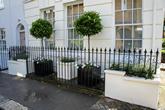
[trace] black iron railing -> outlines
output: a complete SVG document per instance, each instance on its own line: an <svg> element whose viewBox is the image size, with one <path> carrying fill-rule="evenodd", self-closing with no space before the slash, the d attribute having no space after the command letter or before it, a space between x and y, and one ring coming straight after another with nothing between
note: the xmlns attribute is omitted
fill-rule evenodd
<svg viewBox="0 0 165 110"><path fill-rule="evenodd" d="M41 47L17 47L13 46L8 49L9 50L9 54L10 60L24 59L27 60L27 70L28 74L36 74L40 76L52 75L53 72L54 79L60 83L73 86L81 86L100 90L104 89L104 79L105 77L104 70L109 69L119 70L124 71L126 68L131 67L138 66L152 70L155 75L157 70L159 59L159 52L157 49L156 51L150 50L151 51L143 50L137 50L135 49L131 50L111 49L93 48L90 50L83 48L85 49L60 47L54 48L46 48L42 49ZM90 54L90 58L89 59L88 54ZM0 50L1 53L2 52L4 50ZM5 56L7 55L6 53Z"/></svg>

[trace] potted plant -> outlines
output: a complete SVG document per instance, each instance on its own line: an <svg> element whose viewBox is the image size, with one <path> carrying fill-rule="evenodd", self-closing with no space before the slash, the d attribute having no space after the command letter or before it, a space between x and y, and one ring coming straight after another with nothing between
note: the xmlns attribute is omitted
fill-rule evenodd
<svg viewBox="0 0 165 110"><path fill-rule="evenodd" d="M105 70L105 96L108 97L122 101L139 105L151 108L156 109L158 108L159 92L160 82L160 78L155 75L155 72L152 67L148 66L145 67L140 65L126 65L124 68L117 64L113 64L110 69L111 70Z"/></svg>
<svg viewBox="0 0 165 110"><path fill-rule="evenodd" d="M99 14L97 12L91 11L89 12L85 12L76 20L74 24L76 32L82 36L87 36L88 38L88 62L87 64L83 64L85 65L84 67L80 66L78 66L78 83L82 85L89 86L95 86L96 83L93 83L93 80L90 78L93 78L94 75L95 77L97 73L97 76L101 75L101 70L99 66L99 68L96 66L90 64L90 37L95 35L102 31L103 27L101 23L101 19ZM81 82L84 80L89 82L89 83ZM95 71L98 69L100 71ZM90 82L92 83L90 84L89 84ZM83 79L82 81L81 78ZM90 77L87 77L88 76Z"/></svg>
<svg viewBox="0 0 165 110"><path fill-rule="evenodd" d="M50 59L40 58L38 58L34 60L34 66L35 74L38 76L47 76L53 73L53 61Z"/></svg>
<svg viewBox="0 0 165 110"><path fill-rule="evenodd" d="M75 66L75 59L74 58L66 57L62 57L60 60L59 64L57 66L57 78L59 78L69 80L73 79L77 77L77 71L74 69L76 69Z"/></svg>
<svg viewBox="0 0 165 110"><path fill-rule="evenodd" d="M28 70L27 65L27 61L28 57L29 57L27 52L25 51L21 51L23 52L17 52L17 54L15 54L12 56L11 57L11 58L8 62L8 64L9 74L14 75L16 75L22 77L26 77L27 73L27 68Z"/></svg>
<svg viewBox="0 0 165 110"><path fill-rule="evenodd" d="M94 87L98 85L100 83L101 79L101 67L99 66L95 66L91 64L86 64L84 65L78 65L78 84L84 86L90 87Z"/></svg>
<svg viewBox="0 0 165 110"><path fill-rule="evenodd" d="M53 65L52 60L48 59L45 59L44 56L44 45L43 47L44 40L42 39L46 38L48 39L50 38L53 31L53 28L50 22L46 20L40 19L37 20L32 23L32 26L30 30L31 35L35 37L37 39L41 39L41 56L42 58L35 59L34 64L34 68L36 69L34 69L36 74L42 76L48 75L53 72Z"/></svg>

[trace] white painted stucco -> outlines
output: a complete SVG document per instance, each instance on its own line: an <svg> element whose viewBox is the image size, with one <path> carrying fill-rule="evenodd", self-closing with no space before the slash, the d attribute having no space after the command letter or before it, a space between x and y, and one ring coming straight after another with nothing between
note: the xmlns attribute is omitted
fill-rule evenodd
<svg viewBox="0 0 165 110"><path fill-rule="evenodd" d="M67 42L66 21L66 6L70 4L81 2L83 2L84 6L84 11L96 11L100 13L102 19L102 23L104 27L103 31L94 37L91 38L91 47L100 47L104 48L105 47L109 47L114 48L115 46L115 21L114 4L115 0L47 0L49 1L42 0L34 0L32 1L24 4L25 8L25 17L26 21L30 28L32 22L40 17L40 9L46 8L52 6L56 7L55 8L55 42L56 46L67 46ZM148 49L154 49L161 48L162 41L161 41L163 29L164 11L163 11L165 7L165 1L163 0L141 0L143 1L142 5L143 5L142 13L143 19L143 36L142 47ZM29 35L29 44L36 45L41 45L36 42L40 43L41 42L35 40L34 38ZM87 40L85 37L84 42L84 46L87 46Z"/></svg>
<svg viewBox="0 0 165 110"><path fill-rule="evenodd" d="M158 78L158 77L152 80L147 80L142 78L132 77L127 77L125 76L125 72L121 72L117 71L106 70L105 73L105 96L110 98L119 100L143 106L155 109L158 109L159 91L160 82L160 78Z"/></svg>
<svg viewBox="0 0 165 110"><path fill-rule="evenodd" d="M7 46L18 45L19 45L19 42L17 42L19 38L18 31L17 32L17 27L20 23L24 25L26 30L24 31L28 32L27 28L25 27L27 27L24 17L24 9L23 5L24 3L23 1L25 0L3 0L4 2L4 8L0 9L0 28L4 28L6 33L6 38ZM28 35L29 34L25 35L28 36ZM28 42L25 43L28 44ZM27 37L25 38L27 39ZM27 41L29 40L25 40Z"/></svg>

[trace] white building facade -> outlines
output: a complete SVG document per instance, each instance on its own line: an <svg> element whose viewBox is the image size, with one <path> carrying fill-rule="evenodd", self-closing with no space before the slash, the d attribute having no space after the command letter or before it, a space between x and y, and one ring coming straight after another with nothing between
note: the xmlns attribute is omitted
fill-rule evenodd
<svg viewBox="0 0 165 110"><path fill-rule="evenodd" d="M51 39L45 41L47 46L55 45L55 46L78 47L87 47L87 41L86 37L82 37L76 34L73 24L75 19L77 19L83 12L88 11L97 11L100 15L102 20L103 28L102 32L95 36L92 36L91 41L91 47L96 48L117 48L126 49L130 48L147 49L147 50L152 49L161 49L162 45L163 26L164 20L164 16L165 0L28 0L24 3L25 19L27 26L28 30L30 29L32 22L39 18L47 19L51 22L54 28L54 31L52 35ZM33 46L40 46L40 40L38 40L33 37L27 31L27 39L28 45Z"/></svg>
<svg viewBox="0 0 165 110"><path fill-rule="evenodd" d="M25 46L24 45L28 44L28 41L27 43L25 37L26 39L25 31L28 31L24 29L26 24L24 20L24 0L0 0L0 47L7 47L15 45Z"/></svg>

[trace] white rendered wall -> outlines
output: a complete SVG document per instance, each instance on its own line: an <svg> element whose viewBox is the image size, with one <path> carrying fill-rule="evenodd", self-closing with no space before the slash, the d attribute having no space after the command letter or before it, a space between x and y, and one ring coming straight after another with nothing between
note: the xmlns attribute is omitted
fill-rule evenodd
<svg viewBox="0 0 165 110"><path fill-rule="evenodd" d="M1 9L0 12L0 28L5 28L6 30L6 36L7 46L16 45L19 43L17 42L18 40L17 27L20 22L23 21L24 17L24 13L23 2L25 0L4 0L4 7L5 5L4 9Z"/></svg>
<svg viewBox="0 0 165 110"><path fill-rule="evenodd" d="M96 11L100 13L102 20L103 27L104 27L102 32L97 35L92 37L91 40L91 47L99 47L97 48L103 47L101 48L109 47L114 48L115 46L115 17L114 8L115 0L54 0L56 1L52 0L47 1L43 0L35 0L33 1L25 4L25 9L26 21L28 22L29 28L30 28L32 21L36 20L40 15L40 9L47 8L51 6L55 6L55 42L56 46L67 46L67 30L66 26L67 22L66 15L66 9L67 5L77 3L83 2L84 4L84 11ZM152 48L154 49L161 48L162 40L161 42L163 27L164 12L163 10L165 7L165 1L163 0L143 0L143 7L142 11L143 23L143 38L142 47L147 49L147 50ZM31 45L36 45L40 44L40 42L30 36L29 39ZM84 46L87 46L87 40L88 39L84 38Z"/></svg>

